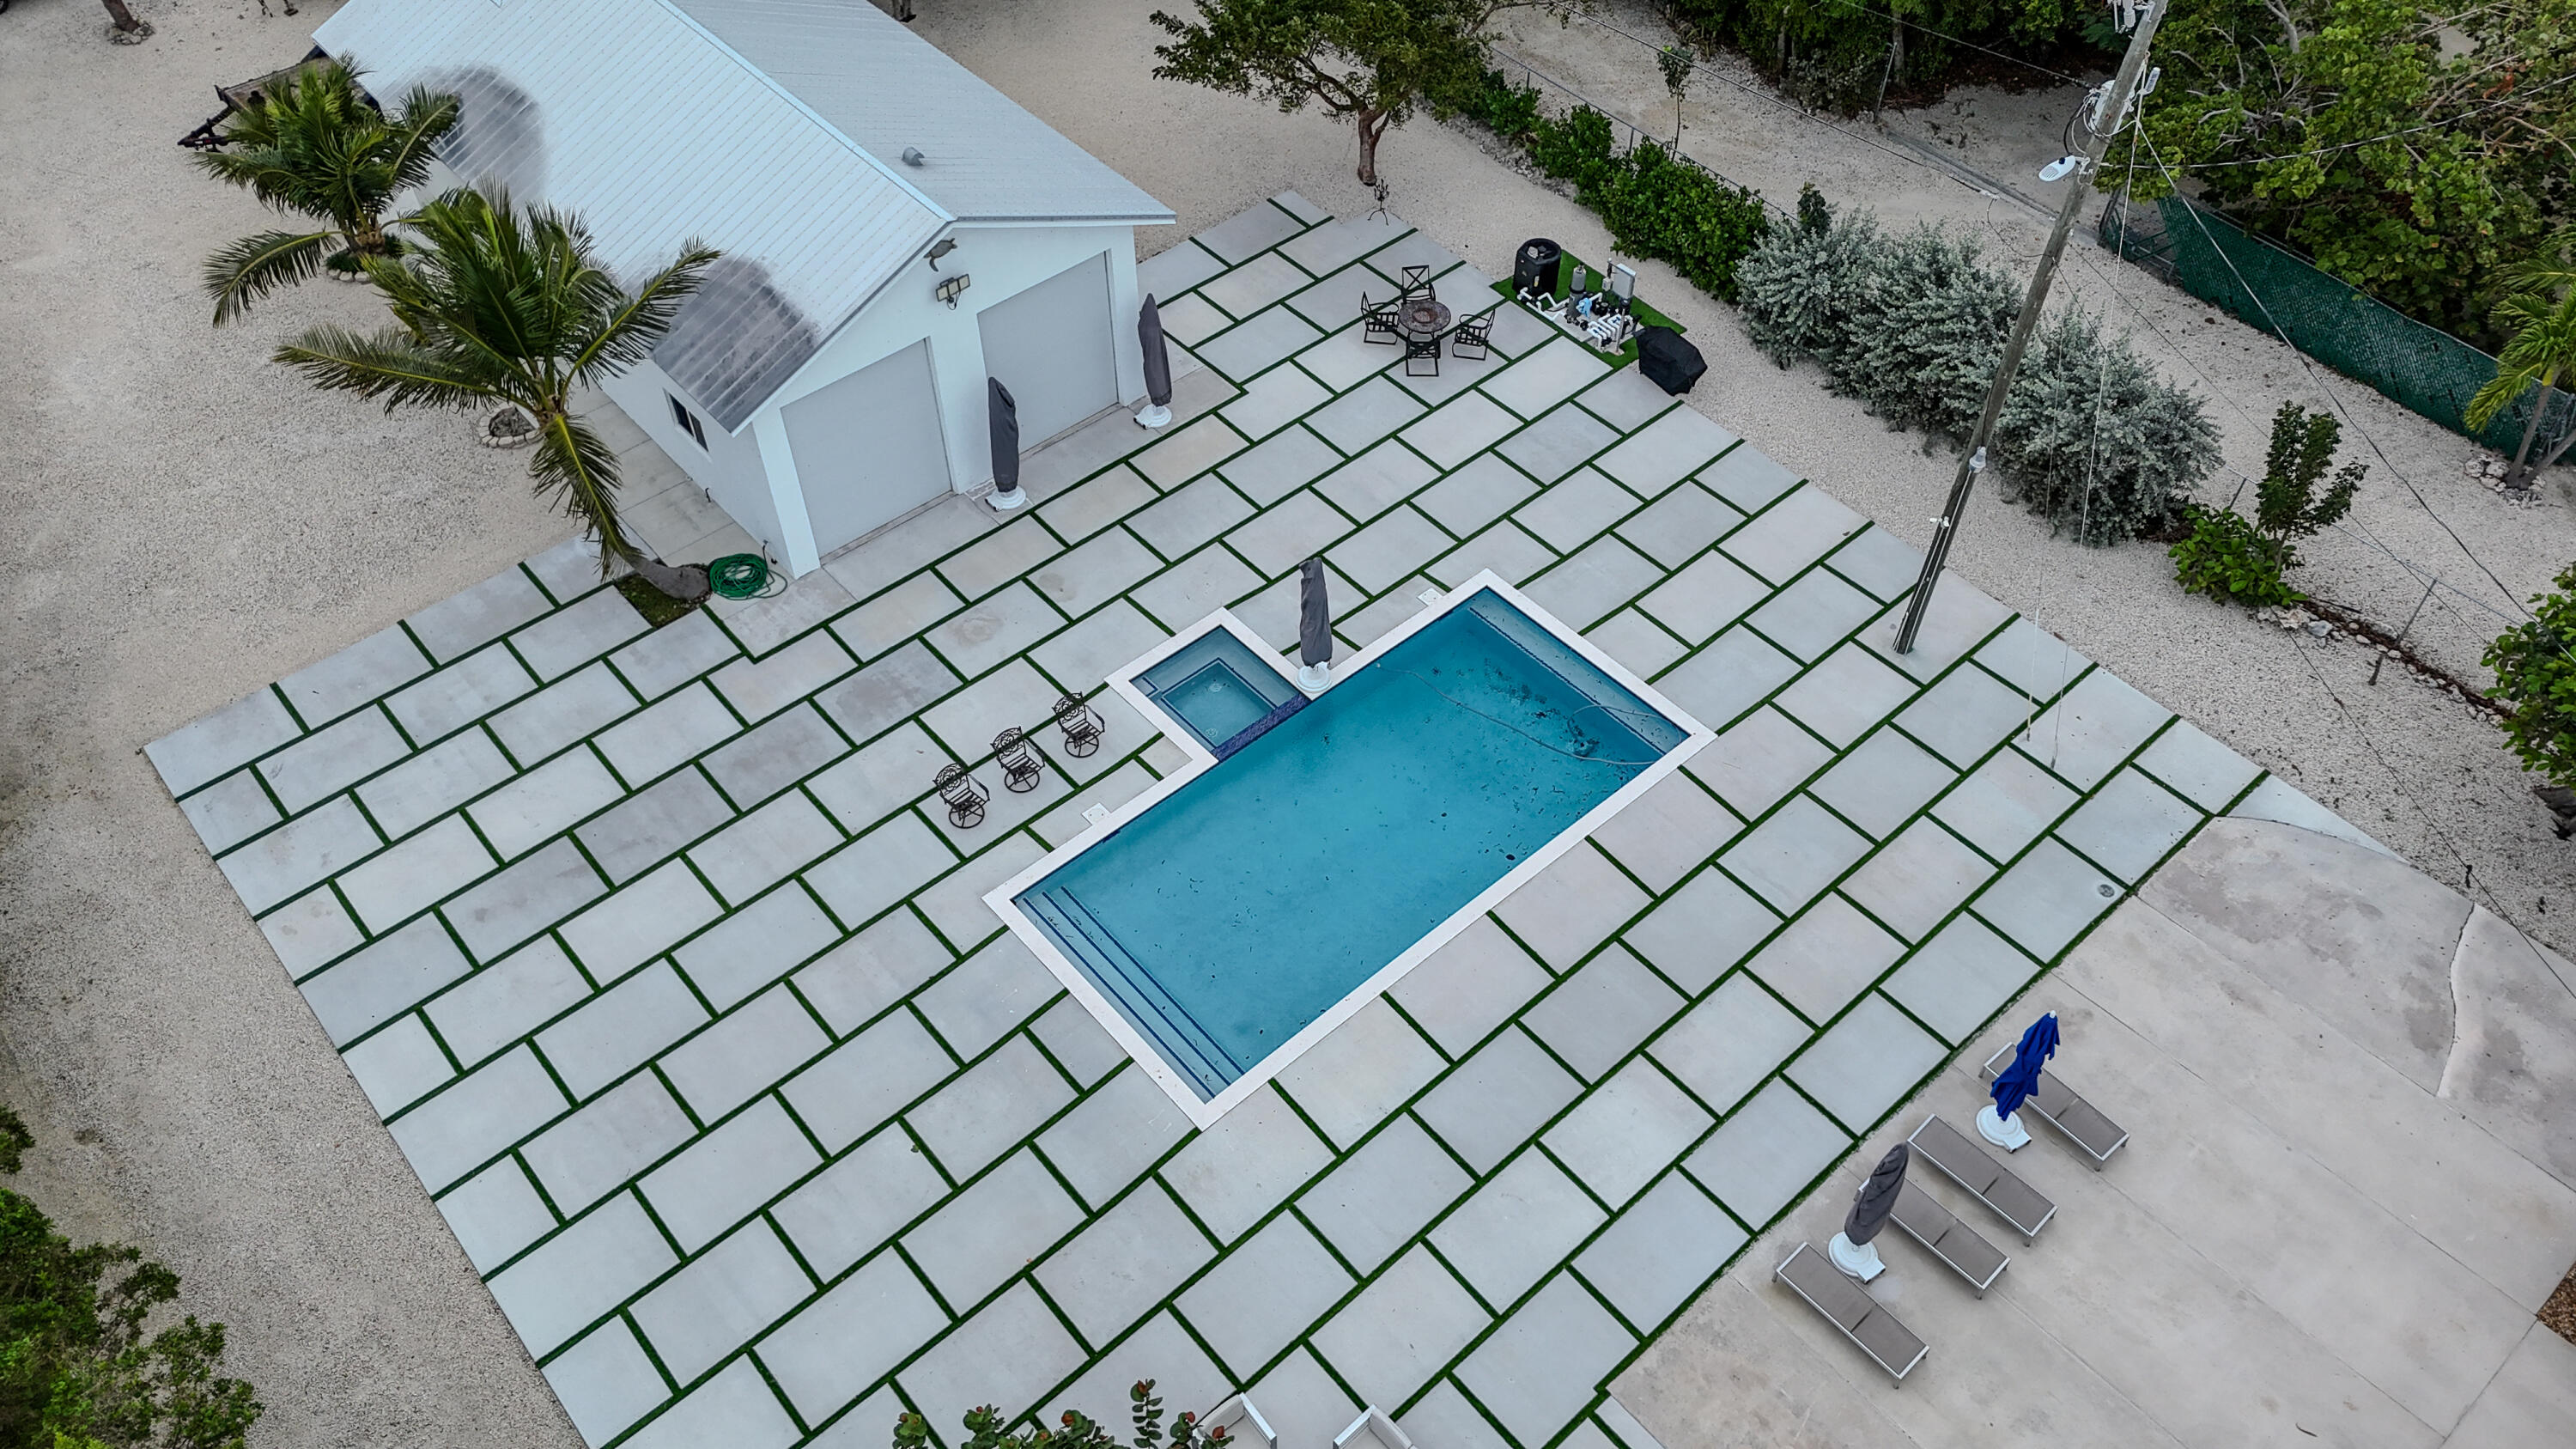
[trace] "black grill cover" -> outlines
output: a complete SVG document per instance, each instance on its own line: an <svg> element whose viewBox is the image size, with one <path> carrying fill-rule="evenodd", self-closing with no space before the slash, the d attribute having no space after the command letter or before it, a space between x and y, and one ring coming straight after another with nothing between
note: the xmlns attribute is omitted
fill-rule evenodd
<svg viewBox="0 0 2576 1449"><path fill-rule="evenodd" d="M1650 325L1639 334L1639 371L1669 394L1678 395L1688 392L1707 369L1700 352L1670 328Z"/></svg>
<svg viewBox="0 0 2576 1449"><path fill-rule="evenodd" d="M1563 252L1558 244L1546 238L1533 238L1524 243L1517 254L1514 278L1514 293L1525 292L1553 295L1559 287Z"/></svg>

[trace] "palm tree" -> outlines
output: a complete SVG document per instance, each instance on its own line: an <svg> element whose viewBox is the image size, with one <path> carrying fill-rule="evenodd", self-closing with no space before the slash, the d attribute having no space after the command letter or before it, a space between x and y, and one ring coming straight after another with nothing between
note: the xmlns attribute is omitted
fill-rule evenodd
<svg viewBox="0 0 2576 1449"><path fill-rule="evenodd" d="M2539 389L2505 483L2510 487L2527 487L2533 474L2557 461L2576 441L2576 426L2537 462L2529 458L2554 385L2576 370L2576 228L2570 228L2554 238L2542 255L2510 269L2506 281L2516 289L2498 302L2491 313L2492 322L2512 338L2499 356L2497 374L2470 399L2465 419L2472 428L2482 429L2535 382Z"/></svg>
<svg viewBox="0 0 2576 1449"><path fill-rule="evenodd" d="M596 385L646 359L719 253L691 241L675 261L627 293L595 259L591 237L575 216L549 208L519 211L506 194L456 190L424 206L408 223L418 240L405 260L366 255L363 266L388 299L399 325L366 336L338 326L314 327L273 355L319 386L385 399L388 413L404 404L465 409L512 404L532 418L539 434L530 470L538 491L584 522L599 544L603 575L622 561L655 587L678 599L702 599L708 590L703 567L673 568L643 554L623 530L615 497L619 474L615 454L569 407L573 388Z"/></svg>
<svg viewBox="0 0 2576 1449"><path fill-rule="evenodd" d="M396 114L385 116L357 85L358 69L342 59L302 71L240 113L220 138L234 150L199 151L193 159L207 173L249 191L274 210L324 223L310 231L277 230L242 239L207 260L204 283L214 300L217 326L237 316L255 299L280 286L307 280L328 263L357 272L367 257L391 256L398 250L384 213L398 195L426 181L435 143L458 122L459 98L415 87Z"/></svg>

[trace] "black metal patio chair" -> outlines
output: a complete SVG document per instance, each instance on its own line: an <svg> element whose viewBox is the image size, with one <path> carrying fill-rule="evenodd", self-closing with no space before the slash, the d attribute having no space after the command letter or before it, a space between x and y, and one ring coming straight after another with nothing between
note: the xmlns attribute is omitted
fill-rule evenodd
<svg viewBox="0 0 2576 1449"><path fill-rule="evenodd" d="M1381 305L1372 304L1364 293L1361 300L1364 342L1382 345L1395 345L1401 341L1393 302Z"/></svg>
<svg viewBox="0 0 2576 1449"><path fill-rule="evenodd" d="M1486 360L1490 357L1489 346L1490 335L1500 303L1459 324L1452 334L1451 355L1456 358L1470 360Z"/></svg>
<svg viewBox="0 0 2576 1449"><path fill-rule="evenodd" d="M1036 789L1044 769L1040 757L1018 727L1010 727L1001 732L993 742L995 761L1003 768L1005 788L1015 793L1025 793Z"/></svg>
<svg viewBox="0 0 2576 1449"><path fill-rule="evenodd" d="M1099 749L1103 731L1103 721L1080 694L1066 694L1053 705L1054 716L1064 738L1066 753L1077 758L1089 757Z"/></svg>
<svg viewBox="0 0 2576 1449"><path fill-rule="evenodd" d="M1407 338L1405 344L1405 375L1417 377L1438 377L1442 338L1435 335L1427 338Z"/></svg>
<svg viewBox="0 0 2576 1449"><path fill-rule="evenodd" d="M940 767L933 783L941 800L947 807L952 825L964 830L980 824L985 817L989 791L973 778L963 766L953 762Z"/></svg>

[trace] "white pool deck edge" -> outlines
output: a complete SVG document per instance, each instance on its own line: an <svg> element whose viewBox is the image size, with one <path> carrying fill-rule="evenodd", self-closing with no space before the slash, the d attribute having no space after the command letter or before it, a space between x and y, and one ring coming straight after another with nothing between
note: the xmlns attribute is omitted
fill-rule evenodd
<svg viewBox="0 0 2576 1449"><path fill-rule="evenodd" d="M1714 732L1489 569L1467 579L1348 659L1317 698L1468 599L1489 589L1684 731L1683 740L1459 908L1214 1097L1204 1099L1015 902L1020 893L1106 839L1218 764L1216 756L1178 725L1165 733L1189 752L1189 763L983 896L983 900L1198 1129L1210 1127L1509 895L1648 791L1714 739ZM1273 651L1228 611L1221 609L1109 675L1109 685L1150 717L1169 717L1131 684L1134 676L1206 633L1209 625L1228 628L1268 661Z"/></svg>

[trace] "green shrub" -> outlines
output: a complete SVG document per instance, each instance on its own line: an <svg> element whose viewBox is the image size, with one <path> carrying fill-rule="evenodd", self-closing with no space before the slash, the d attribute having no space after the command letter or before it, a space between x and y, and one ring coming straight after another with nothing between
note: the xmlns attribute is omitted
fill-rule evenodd
<svg viewBox="0 0 2576 1449"><path fill-rule="evenodd" d="M2008 276L1982 265L1978 244L1928 226L1918 226L1878 248L1872 263L1872 313L1837 343L1830 355L1839 390L1861 397L1882 419L1942 437L1961 439L1972 429L2019 300L2020 289Z"/></svg>
<svg viewBox="0 0 2576 1449"><path fill-rule="evenodd" d="M1782 367L1804 358L1820 365L1836 391L1856 397L1892 425L1919 428L1932 440L1965 441L1975 423L2023 289L2010 275L1985 264L1976 243L1926 225L1890 239L1866 213L1834 219L1819 200L1798 226L1773 228L1736 269L1745 328L1756 345ZM2047 320L2034 336L1990 444L2004 490L2089 544L2105 544L2164 526L2176 500L2218 462L2215 433L2195 396L2162 380L2122 337L2106 337L2100 319L2071 307Z"/></svg>
<svg viewBox="0 0 2576 1449"><path fill-rule="evenodd" d="M1527 147L1542 118L1539 91L1533 86L1520 86L1510 83L1500 70L1486 70L1478 78L1476 85L1460 94L1437 94L1432 97L1435 112L1442 115L1463 115L1482 124L1508 143Z"/></svg>
<svg viewBox="0 0 2576 1449"><path fill-rule="evenodd" d="M1645 141L1599 170L1595 188L1597 206L1622 252L1664 261L1697 287L1726 301L1737 299L1737 265L1770 229L1770 219L1758 193L1728 185L1699 166L1675 159L1662 145Z"/></svg>
<svg viewBox="0 0 2576 1449"><path fill-rule="evenodd" d="M1528 147L1533 161L1545 175L1576 184L1578 196L1588 206L1594 204L1592 194L1613 160L1613 127L1607 116L1587 106L1579 106L1561 120L1542 116L1534 122Z"/></svg>
<svg viewBox="0 0 2576 1449"><path fill-rule="evenodd" d="M0 1188L0 1445L33 1449L239 1449L262 1410L247 1384L220 1376L225 1334L221 1324L202 1324L192 1316L147 1334L147 1321L177 1298L178 1277L128 1245L74 1246L28 1197ZM14 1112L0 1106L0 1172L14 1172L32 1139Z"/></svg>
<svg viewBox="0 0 2576 1449"><path fill-rule="evenodd" d="M1784 369L1802 359L1815 360L1833 375L1847 339L1859 333L1863 317L1876 314L1877 262L1885 240L1874 220L1865 214L1839 223L1827 214L1821 226L1811 221L1802 197L1800 227L1776 230L1737 269L1742 324L1755 347ZM1817 210L1825 210L1821 196L1816 196Z"/></svg>
<svg viewBox="0 0 2576 1449"><path fill-rule="evenodd" d="M1993 448L2010 495L2088 545L2101 546L2167 529L2179 504L2220 462L2216 433L2196 395L2166 382L2123 336L2106 336L2099 316L2069 307L2042 321L1998 420Z"/></svg>
<svg viewBox="0 0 2576 1449"><path fill-rule="evenodd" d="M2555 577L2554 592L2533 597L2533 619L2502 634L2484 653L2482 662L2497 675L2493 696L2512 710L2502 721L2510 746L2525 768L2561 786L2576 785L2576 655L2570 652L2576 641L2576 564Z"/></svg>
<svg viewBox="0 0 2576 1449"><path fill-rule="evenodd" d="M1666 261L1691 283L1724 300L1735 300L1737 264L1768 231L1771 219L1758 193L1734 186L1651 140L1619 153L1613 121L1592 107L1579 106L1560 119L1543 114L1536 89L1511 85L1499 72L1488 71L1472 91L1444 98L1446 110L1484 123L1502 139L1524 145L1534 165L1546 175L1574 184L1578 202L1601 215L1623 254Z"/></svg>
<svg viewBox="0 0 2576 1449"><path fill-rule="evenodd" d="M2186 592L2202 593L2252 606L2274 606L2292 603L2304 597L2285 583L2268 545L2250 520L2235 511L2192 503L2184 506L2190 533L2170 547L2169 554L2176 564L2177 578Z"/></svg>
<svg viewBox="0 0 2576 1449"><path fill-rule="evenodd" d="M1119 1443L1103 1424L1078 1411L1066 1410L1053 1430L1039 1425L1009 1433L998 1410L984 1405L964 1414L965 1449L1120 1449ZM1195 1413L1184 1411L1165 1426L1162 1399L1153 1394L1155 1380L1137 1381L1129 1390L1133 1449L1224 1449L1232 1442L1222 1425L1201 1434ZM928 1449L931 1443L926 1419L908 1410L898 1416L892 1432L892 1449Z"/></svg>
<svg viewBox="0 0 2576 1449"><path fill-rule="evenodd" d="M2311 414L2297 404L2284 404L2276 413L2268 449L2265 475L2258 483L2255 515L2249 520L2228 510L2192 509L2189 513L2193 534L2173 547L2178 579L2187 592L2206 592L2254 605L2289 603L2306 597L2285 582L2284 573L2300 562L2295 542L2339 521L2349 510L2367 468L2356 461L2327 477L2339 440L2339 424L2329 414Z"/></svg>

